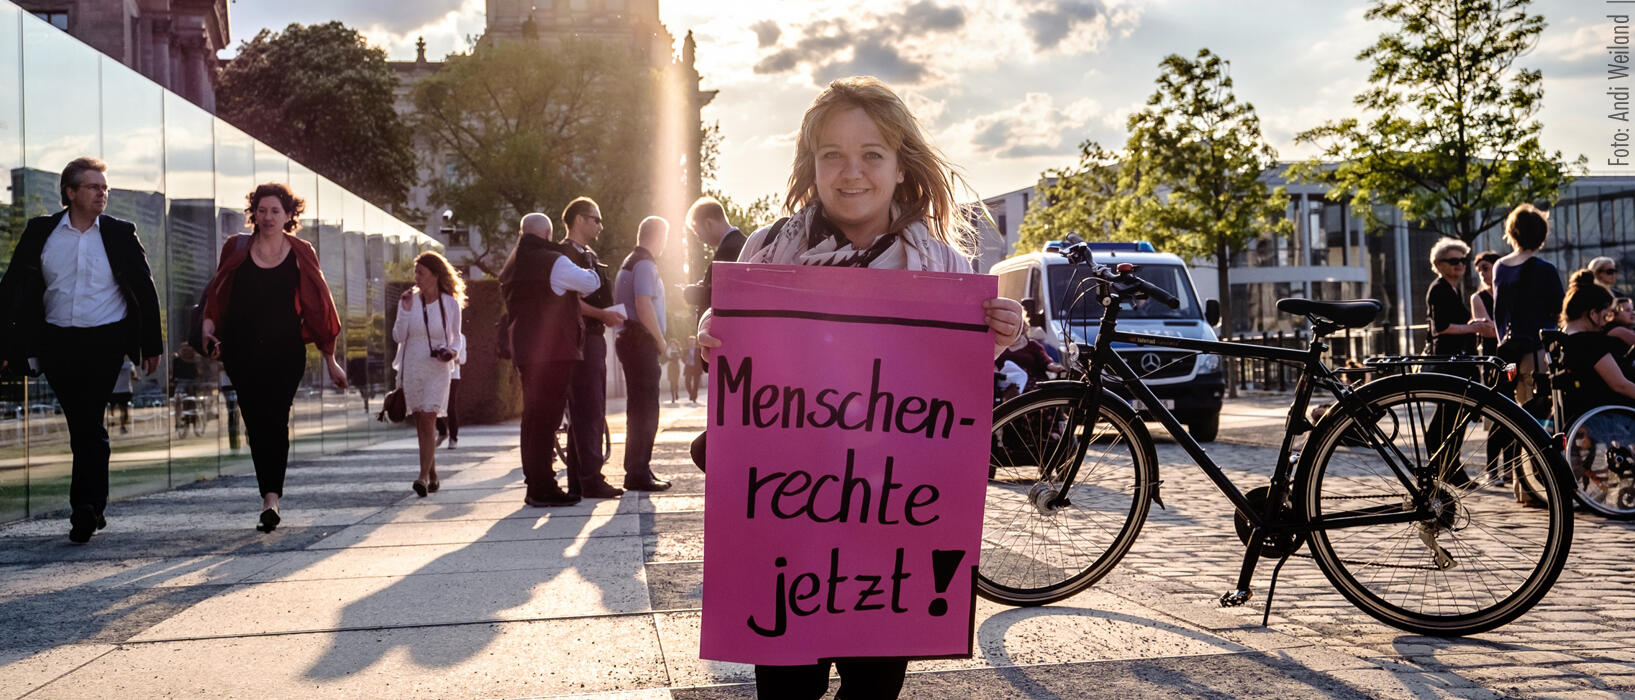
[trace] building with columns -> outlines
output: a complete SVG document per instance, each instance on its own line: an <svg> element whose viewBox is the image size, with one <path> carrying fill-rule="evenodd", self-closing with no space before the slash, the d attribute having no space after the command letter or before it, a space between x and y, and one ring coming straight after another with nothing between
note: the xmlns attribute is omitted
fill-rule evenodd
<svg viewBox="0 0 1635 700"><path fill-rule="evenodd" d="M230 40L228 0L43 0L15 0L18 6L210 112L215 113L214 81L218 65L217 52L227 47Z"/></svg>

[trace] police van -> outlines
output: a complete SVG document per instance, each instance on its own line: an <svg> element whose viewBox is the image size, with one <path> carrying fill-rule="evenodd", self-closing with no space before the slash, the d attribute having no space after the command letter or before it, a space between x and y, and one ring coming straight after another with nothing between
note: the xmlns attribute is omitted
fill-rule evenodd
<svg viewBox="0 0 1635 700"><path fill-rule="evenodd" d="M999 277L999 295L1023 301L1031 326L1043 328L1043 343L1059 351L1064 363L1082 369L1099 329L1101 307L1085 269L1070 264L1053 242L1041 252L1012 257L995 264L989 272ZM1213 299L1201 304L1187 265L1178 255L1156 252L1148 242L1133 243L1089 243L1098 265L1135 264L1135 274L1173 294L1181 303L1175 310L1153 300L1127 300L1119 318L1120 329L1128 332L1217 341L1213 327L1219 320L1219 303ZM1217 435L1225 381L1220 356L1195 351L1117 343L1114 348L1198 441L1213 441ZM1116 380L1107 382L1107 388L1127 399L1150 420L1145 408Z"/></svg>

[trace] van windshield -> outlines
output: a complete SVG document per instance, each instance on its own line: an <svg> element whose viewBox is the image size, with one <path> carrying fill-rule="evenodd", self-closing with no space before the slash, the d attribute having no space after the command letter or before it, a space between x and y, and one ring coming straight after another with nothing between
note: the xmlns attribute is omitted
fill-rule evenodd
<svg viewBox="0 0 1635 700"><path fill-rule="evenodd" d="M1202 318L1184 267L1177 265L1153 264L1137 266L1136 275L1176 296L1180 301L1179 308L1172 309L1154 299L1124 300L1120 318L1183 319ZM1087 270L1077 265L1050 265L1048 269L1053 315L1057 320L1067 320L1075 323L1100 319L1102 309L1095 295L1096 285L1090 281Z"/></svg>

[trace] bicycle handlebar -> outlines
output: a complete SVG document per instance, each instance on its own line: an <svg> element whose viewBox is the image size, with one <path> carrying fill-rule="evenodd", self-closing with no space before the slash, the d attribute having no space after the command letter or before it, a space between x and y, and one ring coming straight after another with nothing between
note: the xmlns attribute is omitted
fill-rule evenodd
<svg viewBox="0 0 1635 700"><path fill-rule="evenodd" d="M1062 252L1073 264L1087 266L1097 279L1105 283L1117 285L1123 289L1136 291L1156 300L1172 309L1180 308L1180 299L1162 288L1134 275L1130 270L1121 270L1094 262L1087 243L1076 243Z"/></svg>

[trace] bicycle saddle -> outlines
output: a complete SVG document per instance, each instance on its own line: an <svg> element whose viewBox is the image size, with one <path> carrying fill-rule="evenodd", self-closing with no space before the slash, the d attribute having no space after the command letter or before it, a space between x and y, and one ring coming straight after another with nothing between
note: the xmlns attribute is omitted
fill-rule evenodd
<svg viewBox="0 0 1635 700"><path fill-rule="evenodd" d="M1369 299L1331 302L1297 298L1286 298L1277 300L1276 307L1278 311L1291 314L1312 316L1345 328L1359 328L1367 325L1374 320L1383 307L1380 301Z"/></svg>

